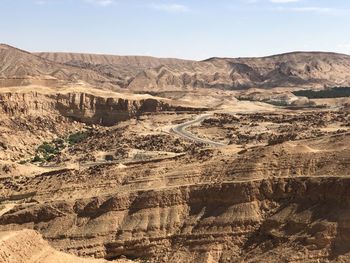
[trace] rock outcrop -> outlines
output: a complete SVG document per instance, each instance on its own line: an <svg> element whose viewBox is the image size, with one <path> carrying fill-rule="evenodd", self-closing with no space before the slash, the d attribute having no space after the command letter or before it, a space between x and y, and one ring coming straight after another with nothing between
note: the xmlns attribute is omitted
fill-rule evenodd
<svg viewBox="0 0 350 263"><path fill-rule="evenodd" d="M77 129L82 129L84 125L90 125L111 126L123 121L139 117L147 113L155 113L163 111L190 111L205 110L205 108L192 108L188 106L182 106L171 101L147 95L128 96L122 94L114 93L110 96L106 95L98 95L86 92L76 92L72 91L66 92L53 92L35 91L31 90L0 92L0 120L2 127L0 127L0 159L23 158L30 153L33 154L33 150L44 141L49 141L58 136L63 136Z"/></svg>
<svg viewBox="0 0 350 263"><path fill-rule="evenodd" d="M34 204L20 205L3 215L0 220L0 229L31 227L38 229L53 246L59 249L83 256L94 256L109 259L115 259L125 255L130 258L141 258L156 262L257 262L260 255L270 259L274 262L316 260L332 260L342 256L348 259L350 251L348 236L349 227L347 223L350 202L348 192L350 182L349 178L277 178L261 180L184 186L174 188L122 193L72 201L64 200L38 205ZM301 248L308 250L298 254Z"/></svg>
<svg viewBox="0 0 350 263"><path fill-rule="evenodd" d="M19 116L23 117L28 116L41 116L64 117L88 124L97 124L106 126L110 126L122 121L139 116L145 113L165 111L174 111L197 110L194 108L184 106L172 105L170 101L158 99L151 96L141 96L133 99L121 94L108 97L76 92L47 94L32 91L32 92L17 93L9 92L0 94L0 112L10 117L14 117Z"/></svg>

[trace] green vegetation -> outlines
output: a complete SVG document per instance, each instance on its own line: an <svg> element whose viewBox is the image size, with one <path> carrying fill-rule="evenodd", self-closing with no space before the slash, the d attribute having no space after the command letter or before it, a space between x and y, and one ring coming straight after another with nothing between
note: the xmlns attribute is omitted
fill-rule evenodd
<svg viewBox="0 0 350 263"><path fill-rule="evenodd" d="M61 138L54 139L53 141L49 142L44 142L36 149L36 153L34 157L28 160L22 160L18 163L21 164L25 164L29 162L34 163L42 163L49 162L55 159L55 157L59 155L62 151L64 149L67 147L71 147L75 145L80 143L91 135L92 131L93 130L88 130L86 131L81 131L74 133L68 135L68 136Z"/></svg>
<svg viewBox="0 0 350 263"><path fill-rule="evenodd" d="M91 132L89 131L81 131L76 133L75 133L68 136L68 143L71 145L77 144L81 142L87 138L91 135Z"/></svg>
<svg viewBox="0 0 350 263"><path fill-rule="evenodd" d="M35 155L33 159L31 161L32 163L36 163L40 162L40 163L44 161L39 155Z"/></svg>
<svg viewBox="0 0 350 263"><path fill-rule="evenodd" d="M49 142L45 142L37 148L37 152L38 152L42 153L46 155L51 154L58 154L60 151L59 147L56 146L56 145L48 143Z"/></svg>
<svg viewBox="0 0 350 263"><path fill-rule="evenodd" d="M49 143L50 142L45 142L38 147L36 151L36 155L32 160L31 162L49 162L53 160L66 146L64 140L60 138L56 139Z"/></svg>
<svg viewBox="0 0 350 263"><path fill-rule="evenodd" d="M310 99L332 98L337 98L350 97L350 87L334 87L336 88L331 88L323 90L301 90L293 92L293 94L297 96L306 97Z"/></svg>

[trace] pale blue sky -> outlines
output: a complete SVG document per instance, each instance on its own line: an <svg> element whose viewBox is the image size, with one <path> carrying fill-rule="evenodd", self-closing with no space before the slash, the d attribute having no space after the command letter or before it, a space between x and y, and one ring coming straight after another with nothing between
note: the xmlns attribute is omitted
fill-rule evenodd
<svg viewBox="0 0 350 263"><path fill-rule="evenodd" d="M227 57L250 56L261 56L292 51L309 50L342 52L350 54L350 0L344 0L214 0L56 0L0 0L0 42L9 44L31 51L63 51L101 53L125 55L149 55L161 57L174 57L194 59L203 59L214 56Z"/></svg>

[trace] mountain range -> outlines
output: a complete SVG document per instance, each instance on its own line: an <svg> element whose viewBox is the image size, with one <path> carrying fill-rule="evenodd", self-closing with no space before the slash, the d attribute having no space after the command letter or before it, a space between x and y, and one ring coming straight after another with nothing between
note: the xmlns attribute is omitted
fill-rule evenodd
<svg viewBox="0 0 350 263"><path fill-rule="evenodd" d="M46 86L56 86L83 81L93 86L115 90L124 89L135 91L189 90L199 88L216 88L230 90L253 88L299 87L319 88L333 86L350 86L350 56L342 54L319 52L296 52L258 58L212 58L202 61L183 60L172 58L160 58L141 56L124 56L72 53L52 53L46 52L32 53L4 44L0 44L0 86L19 86L31 84L38 84Z"/></svg>

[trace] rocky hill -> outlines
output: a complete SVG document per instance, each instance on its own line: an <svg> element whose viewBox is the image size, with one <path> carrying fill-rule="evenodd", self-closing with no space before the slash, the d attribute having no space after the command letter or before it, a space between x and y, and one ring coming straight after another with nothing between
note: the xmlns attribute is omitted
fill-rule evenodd
<svg viewBox="0 0 350 263"><path fill-rule="evenodd" d="M241 89L254 87L263 88L304 86L305 87L344 86L350 84L350 56L333 53L311 52L296 52L260 58L213 58L203 61L191 61L172 59L161 59L146 57L125 57L101 55L58 53L37 53L41 57L65 64L92 69L105 76L117 79L120 86L137 91L144 90L149 91L189 89L199 88Z"/></svg>
<svg viewBox="0 0 350 263"><path fill-rule="evenodd" d="M276 87L311 87L338 86L348 86L350 82L349 66L350 68L350 57L346 55L335 54L331 53L291 53L262 58L239 58L235 59L215 58L180 66L176 65L163 66L141 72L132 81L129 86L130 89L137 90L141 88L148 90L156 89L201 88L240 89L244 89L252 87L270 89Z"/></svg>
<svg viewBox="0 0 350 263"><path fill-rule="evenodd" d="M46 86L54 86L52 87L63 85L69 83L75 83L79 81L83 81L95 85L103 86L106 85L111 85L111 80L99 74L95 71L82 69L58 63L44 59L36 55L30 53L7 45L1 44L0 47L0 87L19 86L34 84Z"/></svg>
<svg viewBox="0 0 350 263"><path fill-rule="evenodd" d="M132 79L141 72L145 70L158 67L164 65L178 65L180 66L193 63L191 61L169 58L160 58L141 56L127 56L105 55L92 54L74 53L52 53L42 52L35 54L41 57L49 60L80 68L89 69L93 70L103 75L108 78L112 78L118 85L124 88L127 88Z"/></svg>
<svg viewBox="0 0 350 263"><path fill-rule="evenodd" d="M69 83L83 81L99 87L113 89L121 88L136 91L185 90L200 88L217 88L230 90L252 88L299 87L350 86L350 56L333 53L311 52L298 52L259 58L213 58L203 61L195 61L166 58L159 58L136 56L122 56L70 53L31 53L5 45L0 45L0 86L9 86L33 84L56 86L60 83Z"/></svg>

